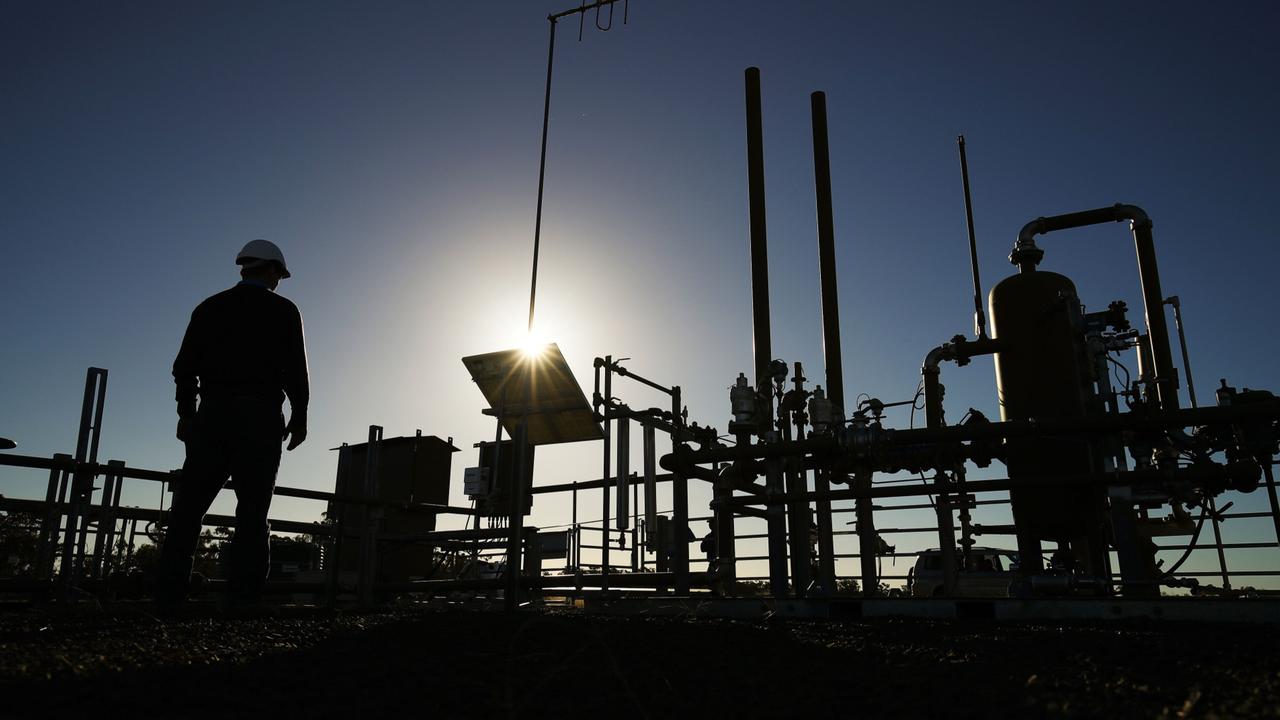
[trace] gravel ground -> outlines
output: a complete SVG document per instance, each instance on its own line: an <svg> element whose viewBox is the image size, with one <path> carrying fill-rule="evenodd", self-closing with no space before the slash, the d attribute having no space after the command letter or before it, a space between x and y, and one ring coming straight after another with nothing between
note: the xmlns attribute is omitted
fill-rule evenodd
<svg viewBox="0 0 1280 720"><path fill-rule="evenodd" d="M886 620L849 622L769 621L597 617L565 612L520 613L411 609L364 614L293 610L271 619L227 619L196 611L181 619L161 622L138 609L57 614L0 611L0 716L9 717L125 716L142 713L149 717L541 717L547 716L674 717L1280 717L1280 628L1162 623L1013 624L983 621Z"/></svg>

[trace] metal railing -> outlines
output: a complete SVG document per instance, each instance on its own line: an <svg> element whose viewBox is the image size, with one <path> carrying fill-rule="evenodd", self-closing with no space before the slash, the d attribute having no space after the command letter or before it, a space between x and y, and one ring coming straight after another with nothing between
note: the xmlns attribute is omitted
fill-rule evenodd
<svg viewBox="0 0 1280 720"><path fill-rule="evenodd" d="M116 459L103 464L97 461L107 371L91 367L87 377L76 455L62 454L47 458L0 452L0 466L49 471L44 500L0 497L0 511L23 513L39 519L37 558L30 582L9 581L9 586L34 588L67 599L79 591L101 587L113 567L130 558L136 546L140 523L161 527L168 517L165 509L121 506L122 490L126 479L161 483L163 488L181 484L181 471L161 471L132 467ZM314 590L333 600L341 593L354 591L362 602L371 603L379 591L442 592L457 589L500 590L497 578L476 576L483 561L498 569L506 565L505 528L445 530L395 536L380 532L375 513L368 514L366 527L348 530L339 511L336 523L271 520L273 530L309 535L321 541L325 550L326 580L321 583L273 583L274 589L287 591ZM709 560L689 558L687 542L653 537L650 521L675 509L658 511L647 496L643 514L637 497L630 509L632 523L626 530L611 528L606 522L578 522L578 497L581 492L619 490L637 495L637 485L606 477L533 488L536 495L573 494L574 519L567 527L570 540L563 567L544 573L535 528L524 546L519 570L528 589L547 586L608 589L611 584L702 592L709 587ZM1243 579L1280 577L1280 569L1229 567L1240 552L1280 547L1280 540L1253 536L1224 540L1198 536L1193 540L1159 545L1159 552L1222 553L1220 566L1215 572L1201 568L1180 570L1171 578L1220 578L1221 588L1206 587L1212 591L1231 591ZM389 582L378 580L379 548L388 543L420 543L466 556L472 576ZM376 469L361 494L329 492L277 485L275 495L329 503L336 508L355 506L433 515L480 516L475 509L435 504L395 502L377 498ZM940 536L937 524L882 525L880 519L898 513L933 509L933 503L912 502L910 498L937 492L924 484L892 488L891 496L909 500L900 505L877 505L872 508L879 536L926 537L920 551ZM354 584L342 580L340 556L343 541L361 542L358 578ZM1009 506L1007 490L975 492L969 507L974 510ZM1274 511L1220 512L1218 521L1276 518ZM971 535L962 538L1009 534L1004 527L974 521ZM731 547L769 541L769 533L735 533ZM650 423L674 434L682 432L673 412ZM735 564L767 563L770 554L735 554ZM878 559L916 558L919 553L892 548L877 555ZM677 475L653 473L652 458L645 457L649 482L671 482ZM628 561L614 562L615 537L626 537ZM210 514L203 520L206 526L232 525L234 517ZM859 552L832 552L832 561L862 560ZM879 574L880 581L905 581L910 574ZM858 537L857 530L832 530L833 538ZM768 576L743 573L734 579L745 581L767 580ZM861 577L856 572L836 575L837 584ZM584 540L584 533L603 533L609 540ZM856 513L854 507L833 508L832 515ZM684 527L713 517L687 517ZM380 439L380 428L371 428L371 443ZM621 418L625 405L611 405ZM1113 585L1120 585L1113 572L1107 579ZM611 511L607 501L602 504L607 518ZM654 453L651 443L646 442L646 454Z"/></svg>

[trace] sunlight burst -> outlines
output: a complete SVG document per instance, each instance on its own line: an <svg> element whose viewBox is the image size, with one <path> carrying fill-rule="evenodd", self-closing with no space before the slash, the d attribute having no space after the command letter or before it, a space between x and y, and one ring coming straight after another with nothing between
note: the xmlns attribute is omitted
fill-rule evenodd
<svg viewBox="0 0 1280 720"><path fill-rule="evenodd" d="M520 345L520 349L525 358L530 359L535 359L544 355L550 343L546 338L536 331L528 333Z"/></svg>

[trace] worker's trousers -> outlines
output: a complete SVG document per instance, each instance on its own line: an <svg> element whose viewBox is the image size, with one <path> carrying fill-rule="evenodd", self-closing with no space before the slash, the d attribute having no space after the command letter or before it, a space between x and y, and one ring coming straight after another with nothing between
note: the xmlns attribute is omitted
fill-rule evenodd
<svg viewBox="0 0 1280 720"><path fill-rule="evenodd" d="M230 543L228 570L228 600L234 603L251 603L259 599L269 570L269 527L267 519L280 459L284 424L279 403L255 398L203 399L186 440L186 458L180 481L176 484L160 560L158 593L161 600L176 601L185 597L205 513L230 477L237 500L233 537Z"/></svg>

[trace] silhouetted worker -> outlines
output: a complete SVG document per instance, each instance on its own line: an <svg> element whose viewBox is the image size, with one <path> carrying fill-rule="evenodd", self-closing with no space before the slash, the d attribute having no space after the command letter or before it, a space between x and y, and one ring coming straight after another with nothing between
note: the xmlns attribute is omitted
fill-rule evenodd
<svg viewBox="0 0 1280 720"><path fill-rule="evenodd" d="M714 518L708 520L708 533L701 538L700 548L707 560L707 567L706 576L709 587L713 595L719 596L723 594L721 579L721 570L719 560L715 522Z"/></svg>
<svg viewBox="0 0 1280 720"><path fill-rule="evenodd" d="M185 598L203 517L230 476L237 499L235 532L231 541L227 601L232 607L258 603L269 568L269 528L267 519L284 438L291 451L305 440L307 432L308 372L301 315L293 302L274 293L280 279L291 277L282 254L276 244L260 239L247 243L237 257L242 279L238 284L203 301L194 311L173 367L178 414L177 437L186 444L186 458L180 483L176 486L160 562L158 598L162 604L176 604ZM289 423L285 424L281 406L286 395L292 408Z"/></svg>
<svg viewBox="0 0 1280 720"><path fill-rule="evenodd" d="M715 520L707 520L708 528L708 532L703 537L700 544L700 548L706 557L709 569L714 567L718 559L717 540L715 530Z"/></svg>
<svg viewBox="0 0 1280 720"><path fill-rule="evenodd" d="M661 572L673 571L674 562L674 551L677 533L675 523L665 518L658 530L663 536L657 550L657 569ZM691 528L686 525L685 530L686 537L684 541L686 545L697 540Z"/></svg>

